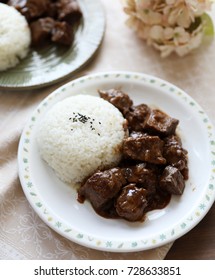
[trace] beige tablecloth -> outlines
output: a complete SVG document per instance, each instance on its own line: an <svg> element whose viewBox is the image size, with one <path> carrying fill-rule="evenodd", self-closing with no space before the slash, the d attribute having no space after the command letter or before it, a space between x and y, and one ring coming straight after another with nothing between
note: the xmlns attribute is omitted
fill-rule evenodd
<svg viewBox="0 0 215 280"><path fill-rule="evenodd" d="M0 259L163 259L171 246L171 244L152 250L128 254L103 252L82 247L62 237L49 228L37 215L30 206L24 195L18 178L17 167L17 151L20 135L30 113L47 95L61 84L57 84L41 90L16 92L10 91L0 91ZM198 102L213 121L215 116L214 106L215 102L215 40L210 44L205 44L194 53L184 58L173 56L167 59L161 59L158 53L149 47L134 34L125 24L126 16L123 12L120 0L101 0L106 13L107 23L105 37L102 46L93 61L81 71L78 76L98 71L121 70L137 71L157 76L177 85L188 93ZM72 74L69 80L62 82L64 83L75 78ZM212 15L215 19L215 10Z"/></svg>

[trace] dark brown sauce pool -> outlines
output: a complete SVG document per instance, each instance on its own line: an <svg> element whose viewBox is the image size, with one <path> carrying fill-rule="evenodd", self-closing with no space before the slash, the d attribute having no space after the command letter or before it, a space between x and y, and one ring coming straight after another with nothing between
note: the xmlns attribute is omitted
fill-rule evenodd
<svg viewBox="0 0 215 280"><path fill-rule="evenodd" d="M154 194L148 197L148 202L149 200L148 206L145 208L143 217L141 218L140 222L142 222L145 220L145 216L149 211L161 209L165 208L169 203L171 199L171 194L165 192L157 191L156 194ZM94 211L99 215L105 218L110 219L123 219L117 213L115 207L115 201L113 198L106 206L99 210L94 208ZM78 198L77 199L79 203L84 203L85 199L86 198L78 194Z"/></svg>

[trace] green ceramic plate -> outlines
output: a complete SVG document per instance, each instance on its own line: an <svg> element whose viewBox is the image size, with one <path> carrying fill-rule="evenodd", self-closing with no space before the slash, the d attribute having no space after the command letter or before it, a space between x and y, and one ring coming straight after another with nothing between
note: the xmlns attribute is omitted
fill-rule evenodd
<svg viewBox="0 0 215 280"><path fill-rule="evenodd" d="M99 0L87 1L89 0L78 0L83 13L83 20L75 34L75 39L73 45L69 48L51 45L41 49L39 51L31 50L28 56L18 65L14 68L0 73L0 88L11 88L16 89L37 88L49 85L63 79L72 74L86 64L92 57L100 45L103 37L105 26L105 18L103 8Z"/></svg>

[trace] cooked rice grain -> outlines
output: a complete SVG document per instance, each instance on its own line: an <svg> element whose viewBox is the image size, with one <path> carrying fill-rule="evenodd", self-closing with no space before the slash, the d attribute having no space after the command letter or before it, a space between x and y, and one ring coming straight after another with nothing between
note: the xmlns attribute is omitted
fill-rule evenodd
<svg viewBox="0 0 215 280"><path fill-rule="evenodd" d="M29 27L27 22L24 16L23 16L14 8L5 4L0 3L0 71L3 71L7 69L11 68L17 65L20 61L22 59L26 57L28 53L31 40L31 36Z"/></svg>
<svg viewBox="0 0 215 280"><path fill-rule="evenodd" d="M100 168L111 167L117 164L121 158L121 146L126 132L123 127L125 121L118 109L108 102L98 97L86 95L79 95L67 98L54 105L47 113L42 121L38 130L37 138L40 152L42 157L54 170L59 178L63 181L77 183L82 181Z"/></svg>

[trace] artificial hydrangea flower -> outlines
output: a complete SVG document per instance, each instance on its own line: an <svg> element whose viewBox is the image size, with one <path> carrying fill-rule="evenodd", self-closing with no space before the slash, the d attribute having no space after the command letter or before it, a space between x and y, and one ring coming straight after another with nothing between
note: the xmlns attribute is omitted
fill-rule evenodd
<svg viewBox="0 0 215 280"><path fill-rule="evenodd" d="M210 0L126 0L126 5L124 10L129 16L127 23L130 27L134 28L138 35L140 37L147 41L148 44L153 46L157 49L161 51L161 56L165 57L174 52L181 56L184 56L192 50L196 48L201 44L203 36L203 24L201 17L211 6Z"/></svg>

